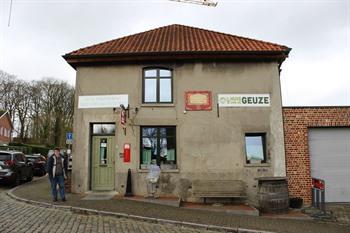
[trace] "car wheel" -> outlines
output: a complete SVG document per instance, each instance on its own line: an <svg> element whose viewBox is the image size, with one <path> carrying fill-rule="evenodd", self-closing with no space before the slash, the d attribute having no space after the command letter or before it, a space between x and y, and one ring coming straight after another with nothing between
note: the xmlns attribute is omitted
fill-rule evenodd
<svg viewBox="0 0 350 233"><path fill-rule="evenodd" d="M12 187L16 187L16 186L20 185L21 181L20 183L20 176L21 175L17 174L14 182L12 185Z"/></svg>
<svg viewBox="0 0 350 233"><path fill-rule="evenodd" d="M33 180L33 171L31 171L29 175L26 180L28 181L26 182L29 182Z"/></svg>

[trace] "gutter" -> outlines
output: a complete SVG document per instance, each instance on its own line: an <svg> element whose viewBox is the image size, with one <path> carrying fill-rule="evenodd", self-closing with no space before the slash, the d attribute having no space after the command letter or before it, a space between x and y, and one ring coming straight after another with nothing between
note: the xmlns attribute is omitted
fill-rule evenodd
<svg viewBox="0 0 350 233"><path fill-rule="evenodd" d="M281 51L235 51L201 51L193 52L185 51L163 52L132 53L99 54L75 55L66 54L62 56L75 70L77 66L86 65L90 65L114 63L124 63L159 61L174 61L178 60L182 61L195 60L233 60L244 61L269 60L278 61L280 65L287 58L289 53L291 49L285 46L285 50Z"/></svg>

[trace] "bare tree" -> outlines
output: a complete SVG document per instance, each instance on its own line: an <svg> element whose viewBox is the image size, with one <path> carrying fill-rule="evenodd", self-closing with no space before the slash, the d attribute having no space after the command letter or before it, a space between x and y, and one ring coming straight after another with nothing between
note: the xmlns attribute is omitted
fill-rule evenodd
<svg viewBox="0 0 350 233"><path fill-rule="evenodd" d="M15 89L16 81L16 76L12 75L0 70L0 108L6 109L9 113L12 120L14 123L15 117L15 111L16 99L14 89Z"/></svg>
<svg viewBox="0 0 350 233"><path fill-rule="evenodd" d="M14 91L15 93L15 109L19 124L19 139L23 142L26 138L28 134L29 117L30 109L31 101L32 103L30 92L30 84L22 80L18 80L15 85Z"/></svg>
<svg viewBox="0 0 350 233"><path fill-rule="evenodd" d="M70 86L67 82L51 78L46 78L39 81L26 82L18 79L14 76L0 70L0 108L4 108L10 112L13 122L17 122L16 126L19 140L23 142L28 138L33 142L49 145L58 145L63 146L65 143L65 133L72 130L73 115L74 107L74 87Z"/></svg>

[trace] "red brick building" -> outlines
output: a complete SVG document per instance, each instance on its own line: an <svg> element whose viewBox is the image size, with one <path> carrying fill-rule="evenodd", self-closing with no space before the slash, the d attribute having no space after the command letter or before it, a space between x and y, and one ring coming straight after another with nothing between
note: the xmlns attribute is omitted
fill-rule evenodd
<svg viewBox="0 0 350 233"><path fill-rule="evenodd" d="M8 144L11 140L11 133L13 129L13 125L12 124L11 119L7 111L1 110L0 111L0 144Z"/></svg>
<svg viewBox="0 0 350 233"><path fill-rule="evenodd" d="M283 107L285 141L286 163L286 168L289 184L290 197L302 197L307 205L311 203L311 176L324 179L326 184L326 202L350 202L350 183L348 180L350 176L350 107Z"/></svg>

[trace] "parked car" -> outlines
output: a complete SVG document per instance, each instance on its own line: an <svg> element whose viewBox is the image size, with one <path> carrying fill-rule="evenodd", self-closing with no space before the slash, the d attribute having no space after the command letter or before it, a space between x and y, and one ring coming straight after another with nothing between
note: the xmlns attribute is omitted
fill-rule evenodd
<svg viewBox="0 0 350 233"><path fill-rule="evenodd" d="M46 162L46 158L40 154L33 154L31 155L26 155L26 157L29 161L33 163L33 169L34 175L38 176L42 176L46 174L46 168L45 170Z"/></svg>
<svg viewBox="0 0 350 233"><path fill-rule="evenodd" d="M15 151L0 151L0 182L6 184L15 186L18 185L23 181L31 181L33 178L33 163L26 159L25 155L21 152Z"/></svg>

